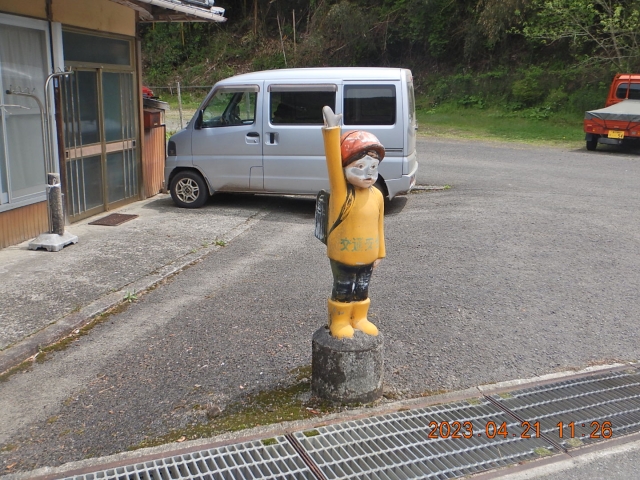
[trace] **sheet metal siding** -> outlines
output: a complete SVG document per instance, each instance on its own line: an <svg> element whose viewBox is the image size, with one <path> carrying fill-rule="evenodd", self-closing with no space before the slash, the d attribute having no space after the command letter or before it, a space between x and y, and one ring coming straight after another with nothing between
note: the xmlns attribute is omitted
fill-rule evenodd
<svg viewBox="0 0 640 480"><path fill-rule="evenodd" d="M130 36L135 36L136 21L135 10L108 0L52 0L53 21L68 25L79 27L96 31L113 33ZM23 15L46 20L46 0L29 0L25 2L19 2L15 0L0 0L0 12Z"/></svg>
<svg viewBox="0 0 640 480"><path fill-rule="evenodd" d="M41 202L0 213L0 248L4 248L28 240L48 231L48 215L46 202Z"/></svg>
<svg viewBox="0 0 640 480"><path fill-rule="evenodd" d="M73 26L101 32L118 34L134 37L136 30L136 12L131 8L106 0L53 0L52 10L53 14L53 20L68 26Z"/></svg>
<svg viewBox="0 0 640 480"><path fill-rule="evenodd" d="M158 127L144 130L144 145L142 155L142 163L144 187L144 194L146 198L156 195L162 191L164 179L165 155L166 150L165 145L166 138L164 125Z"/></svg>
<svg viewBox="0 0 640 480"><path fill-rule="evenodd" d="M36 18L46 19L46 0L30 0L27 2L18 2L15 0L0 0L0 10L4 13L8 13L28 16Z"/></svg>

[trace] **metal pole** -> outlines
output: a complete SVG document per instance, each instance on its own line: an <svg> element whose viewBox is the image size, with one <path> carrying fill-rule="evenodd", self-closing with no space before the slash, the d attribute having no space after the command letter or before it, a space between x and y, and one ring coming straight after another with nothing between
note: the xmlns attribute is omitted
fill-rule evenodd
<svg viewBox="0 0 640 480"><path fill-rule="evenodd" d="M71 71L64 71L66 72L53 73L48 76L45 82L45 106L47 133L47 137L49 161L49 172L53 172L55 170L55 166L53 162L53 156L52 154L53 150L52 141L51 126L49 121L50 117L49 105L50 101L49 94L49 83L53 78L57 78L69 76L74 73Z"/></svg>
<svg viewBox="0 0 640 480"><path fill-rule="evenodd" d="M41 120L41 129L43 140L43 149L45 168L45 183L47 186L47 198L49 193L48 180L49 160L49 155L48 136L46 132L46 126L45 111L41 101L35 94L30 93L20 90L15 90L11 88L5 92L8 94L27 97L33 99L37 104L40 112ZM48 231L52 232L52 226L51 209L48 204Z"/></svg>
<svg viewBox="0 0 640 480"><path fill-rule="evenodd" d="M51 132L49 117L49 84L52 78L62 77L72 74L71 72L50 73L45 82L45 104L44 106L38 97L34 94L19 90L10 89L6 91L7 94L23 96L33 99L37 104L39 108L41 117L41 127L43 139L43 144L46 175L45 182L47 186L48 208L48 223L49 233L64 235L64 218L61 198L61 193L60 176L54 172L55 168L52 157Z"/></svg>

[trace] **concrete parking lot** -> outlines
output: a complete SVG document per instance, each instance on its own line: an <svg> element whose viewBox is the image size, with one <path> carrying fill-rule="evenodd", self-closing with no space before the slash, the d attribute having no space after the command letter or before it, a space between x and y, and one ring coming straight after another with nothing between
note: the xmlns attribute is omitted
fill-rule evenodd
<svg viewBox="0 0 640 480"><path fill-rule="evenodd" d="M6 474L112 454L208 421L196 406L215 405L222 409L257 392L273 390L295 382L310 364L310 338L323 321L332 278L322 244L313 237L314 199L219 194L197 211L177 210L166 195L124 208L141 216L118 227L70 226L81 242L58 253L27 252L25 245L0 251L0 266L17 280L0 286L3 357L48 325L82 312L83 307L117 293L117 301L139 284L153 287L62 351L48 353L46 360L10 377L0 387L0 459ZM387 206L386 225L387 257L375 272L371 285L371 318L385 335L385 385L389 401L604 364L637 362L639 354L637 326L640 283L640 163L636 152L611 149L595 152L453 140L422 140L419 144L419 184L446 188L420 191L395 199Z"/></svg>

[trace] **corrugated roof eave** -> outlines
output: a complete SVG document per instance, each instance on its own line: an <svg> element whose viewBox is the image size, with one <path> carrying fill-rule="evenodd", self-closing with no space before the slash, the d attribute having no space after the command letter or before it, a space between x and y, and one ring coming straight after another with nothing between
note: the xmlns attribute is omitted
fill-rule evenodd
<svg viewBox="0 0 640 480"><path fill-rule="evenodd" d="M225 22L227 18L203 7L199 7L191 5L187 5L177 0L135 0L135 2L162 8L197 18L203 20L217 22ZM134 3L122 0L111 0L118 4Z"/></svg>

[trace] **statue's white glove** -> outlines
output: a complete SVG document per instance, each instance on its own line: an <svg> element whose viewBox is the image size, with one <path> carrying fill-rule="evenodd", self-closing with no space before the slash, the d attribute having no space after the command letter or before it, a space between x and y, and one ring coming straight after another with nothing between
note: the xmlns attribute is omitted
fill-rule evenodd
<svg viewBox="0 0 640 480"><path fill-rule="evenodd" d="M342 114L336 115L333 111L329 106L324 106L322 111L324 120L325 127L328 128L340 126L342 118Z"/></svg>

